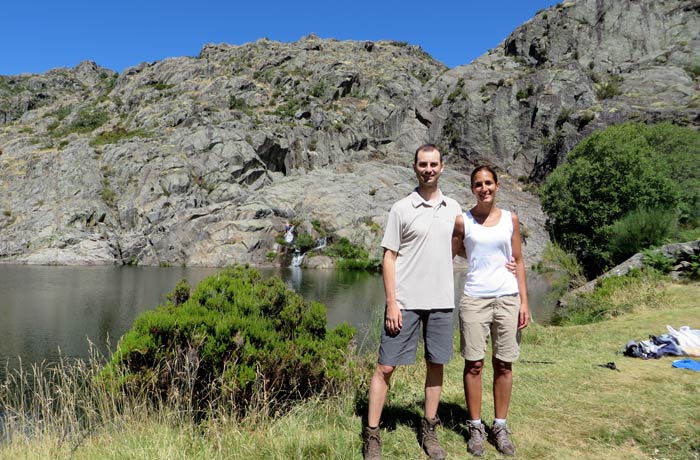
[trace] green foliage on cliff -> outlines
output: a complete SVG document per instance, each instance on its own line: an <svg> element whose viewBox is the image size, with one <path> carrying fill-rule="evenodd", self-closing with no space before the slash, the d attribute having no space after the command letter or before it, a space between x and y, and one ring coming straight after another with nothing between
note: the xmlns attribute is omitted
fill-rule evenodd
<svg viewBox="0 0 700 460"><path fill-rule="evenodd" d="M369 254L367 250L353 243L346 238L340 238L337 242L333 243L325 252L326 255L336 259L336 264L337 268L351 270L367 270L374 271L380 268L380 260L370 258Z"/></svg>
<svg viewBox="0 0 700 460"><path fill-rule="evenodd" d="M75 118L68 128L68 132L88 133L93 131L103 125L109 118L108 114L102 110L95 107L87 107L80 110Z"/></svg>
<svg viewBox="0 0 700 460"><path fill-rule="evenodd" d="M657 219L678 220L682 227L697 227L700 214L700 134L690 129L667 124L651 126L637 123L626 123L594 133L574 148L567 157L567 162L556 169L548 178L540 190L541 205L548 217L548 228L551 237L565 249L576 254L589 277L599 274L624 255L616 241L610 248L611 235L628 240L634 239L651 244L659 244L669 235L657 226L646 227L630 225L645 210L655 213ZM610 250L616 253L614 259ZM653 235L662 234L662 238Z"/></svg>
<svg viewBox="0 0 700 460"><path fill-rule="evenodd" d="M189 297L187 287L180 283L168 303L141 315L128 333L123 336L105 375L126 375L120 382L126 387L147 388L161 396L189 394L195 409L205 409L217 400L233 401L235 406L245 411L249 400L258 392L264 391L280 404L329 390L333 385L348 378L346 366L349 346L354 330L345 323L329 331L326 326L326 312L324 304L306 301L277 278L264 279L260 273L248 267L237 266L203 280Z"/></svg>
<svg viewBox="0 0 700 460"><path fill-rule="evenodd" d="M143 138L150 137L151 134L144 130L140 129L129 131L122 128L115 128L114 130L102 132L90 141L90 145L95 146L110 144L115 144L124 139L130 139L135 137L139 137Z"/></svg>

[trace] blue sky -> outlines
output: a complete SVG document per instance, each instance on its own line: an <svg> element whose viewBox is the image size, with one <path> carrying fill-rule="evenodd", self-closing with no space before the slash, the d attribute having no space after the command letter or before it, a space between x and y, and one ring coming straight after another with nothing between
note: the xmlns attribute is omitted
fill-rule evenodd
<svg viewBox="0 0 700 460"><path fill-rule="evenodd" d="M3 5L3 23L0 29L0 75L14 75L22 73L41 73L56 67L72 67L84 60L91 60L104 67L119 71L142 62L181 56L196 56L205 43L225 43L240 45L263 37L284 42L294 41L313 32L321 38L360 40L396 40L418 45L438 60L451 67L468 63L499 43L519 25L533 17L538 10L560 3L552 0L442 0L417 2L413 0L396 1L360 0L337 2L330 0L302 0L296 1L258 0L139 1L127 0L108 2L97 0L12 0Z"/></svg>

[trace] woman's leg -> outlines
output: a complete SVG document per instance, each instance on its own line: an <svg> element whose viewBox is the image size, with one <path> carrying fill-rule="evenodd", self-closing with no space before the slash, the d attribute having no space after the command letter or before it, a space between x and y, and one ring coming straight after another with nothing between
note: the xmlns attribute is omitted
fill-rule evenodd
<svg viewBox="0 0 700 460"><path fill-rule="evenodd" d="M470 420L477 420L481 418L482 384L482 373L484 360L472 361L465 360L465 365L463 374L465 398Z"/></svg>
<svg viewBox="0 0 700 460"><path fill-rule="evenodd" d="M513 381L512 370L512 363L502 361L494 357L492 360L494 371L493 389L494 401L495 417L499 419L506 419L511 398Z"/></svg>

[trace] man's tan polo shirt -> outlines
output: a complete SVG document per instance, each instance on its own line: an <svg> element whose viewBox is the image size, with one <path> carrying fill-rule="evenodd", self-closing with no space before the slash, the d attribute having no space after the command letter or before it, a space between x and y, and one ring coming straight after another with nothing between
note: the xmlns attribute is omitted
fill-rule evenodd
<svg viewBox="0 0 700 460"><path fill-rule="evenodd" d="M403 309L443 309L454 308L454 286L451 240L456 217L461 214L461 208L456 201L441 194L435 206L430 205L415 191L408 196L395 203L390 210L384 235L381 245L385 248L397 252L396 269L396 297L399 307Z"/></svg>

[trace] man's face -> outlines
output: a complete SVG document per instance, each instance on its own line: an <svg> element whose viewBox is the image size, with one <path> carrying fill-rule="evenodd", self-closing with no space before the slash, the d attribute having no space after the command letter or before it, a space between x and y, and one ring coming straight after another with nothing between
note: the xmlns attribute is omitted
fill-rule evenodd
<svg viewBox="0 0 700 460"><path fill-rule="evenodd" d="M444 166L441 160L440 153L436 150L429 150L427 151L422 151L418 153L417 160L414 166L414 170L418 179L420 186L436 186L439 177L443 170Z"/></svg>

